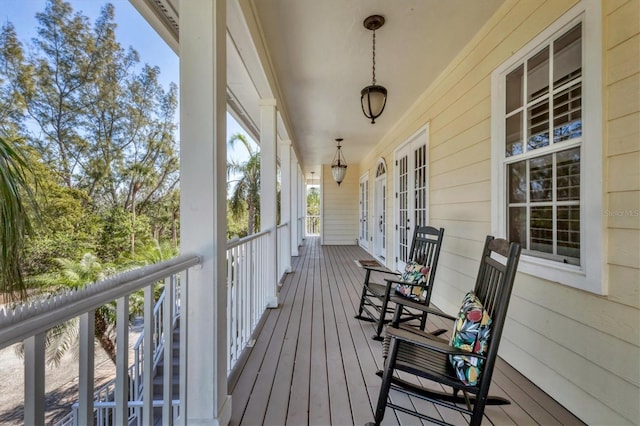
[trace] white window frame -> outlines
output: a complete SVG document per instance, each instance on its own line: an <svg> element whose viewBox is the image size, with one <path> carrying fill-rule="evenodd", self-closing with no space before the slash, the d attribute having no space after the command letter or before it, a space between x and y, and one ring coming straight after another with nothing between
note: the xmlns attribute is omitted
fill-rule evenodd
<svg viewBox="0 0 640 426"><path fill-rule="evenodd" d="M581 227L580 238L580 266L565 264L552 260L525 254L521 256L518 271L594 293L603 295L607 293L607 286L604 277L604 230L602 160L603 121L602 106L602 22L600 0L582 0L495 70L492 75L492 201L492 231L495 235L505 237L507 233L507 208L505 150L505 77L511 70L544 47L552 39L571 29L578 22L582 21L582 56L583 60L582 107L582 122L580 206Z"/></svg>

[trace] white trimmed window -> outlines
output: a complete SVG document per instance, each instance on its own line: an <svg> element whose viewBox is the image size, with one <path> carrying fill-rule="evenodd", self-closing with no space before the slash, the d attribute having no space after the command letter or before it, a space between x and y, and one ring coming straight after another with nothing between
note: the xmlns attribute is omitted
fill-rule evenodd
<svg viewBox="0 0 640 426"><path fill-rule="evenodd" d="M523 250L520 271L600 294L605 293L602 277L602 194L601 149L602 128L601 97L601 30L599 1L586 0L580 3L494 72L492 82L493 126L492 156L494 167L494 204L493 225L496 233L521 244Z"/></svg>

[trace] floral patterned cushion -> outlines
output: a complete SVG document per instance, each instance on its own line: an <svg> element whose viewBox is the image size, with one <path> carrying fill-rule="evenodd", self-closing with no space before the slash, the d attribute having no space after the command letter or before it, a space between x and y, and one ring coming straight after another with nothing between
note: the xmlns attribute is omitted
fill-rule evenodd
<svg viewBox="0 0 640 426"><path fill-rule="evenodd" d="M455 321L453 333L450 341L450 345L461 350L484 355L486 354L488 342L490 335L491 319L481 303L473 292L469 292L465 296L456 321ZM479 379L482 369L483 360L473 356L457 355L450 355L449 358L458 378L466 385L471 386L475 386Z"/></svg>
<svg viewBox="0 0 640 426"><path fill-rule="evenodd" d="M395 292L400 295L422 303L426 294L425 288L429 271L429 267L420 264L414 261L411 261L406 264L405 270L402 274L400 280L405 282L415 284L413 285L406 285L400 284L396 285Z"/></svg>

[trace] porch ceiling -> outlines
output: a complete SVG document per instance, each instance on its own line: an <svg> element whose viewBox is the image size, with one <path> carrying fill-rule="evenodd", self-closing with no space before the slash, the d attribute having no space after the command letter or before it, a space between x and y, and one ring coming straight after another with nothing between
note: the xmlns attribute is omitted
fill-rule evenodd
<svg viewBox="0 0 640 426"><path fill-rule="evenodd" d="M343 151L349 164L357 164L394 125L505 0L405 0L401 1L375 0L233 0L228 2L229 56L229 83L232 99L242 105L242 113L249 124L259 125L258 96L278 99L280 137L292 139L306 177L312 171L319 172L321 164L331 163L335 150L335 137L344 137ZM373 125L363 116L360 105L360 90L371 83L371 32L363 27L363 19L372 14L384 15L386 23L376 34L376 81L388 89L388 102L383 114ZM143 2L170 5L164 9L177 13L179 0L131 0L133 4ZM244 64L246 73L231 68Z"/></svg>

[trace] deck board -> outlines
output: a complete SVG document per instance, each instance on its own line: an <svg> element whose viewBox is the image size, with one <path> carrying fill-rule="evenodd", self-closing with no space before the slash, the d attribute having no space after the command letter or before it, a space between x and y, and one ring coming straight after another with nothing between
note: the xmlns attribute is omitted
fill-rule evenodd
<svg viewBox="0 0 640 426"><path fill-rule="evenodd" d="M232 410L231 425L360 425L372 420L381 380L374 372L382 368L381 343L371 339L375 332L373 324L355 319L365 272L353 262L358 259L371 259L370 255L357 246L321 246L317 237L307 238L292 263L294 272L287 275L280 291L278 308L268 310L261 329L236 382L232 387ZM498 360L490 393L511 399L512 405L486 407L484 423L498 425L541 424L562 424L579 425L583 423L504 361ZM416 407L421 411L454 424L466 424L465 418L459 413L392 391L390 397L394 402ZM387 409L383 425L412 425L421 424L418 418ZM431 329L449 326L441 320L428 323ZM378 282L383 282L382 274L377 275Z"/></svg>

